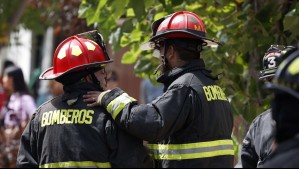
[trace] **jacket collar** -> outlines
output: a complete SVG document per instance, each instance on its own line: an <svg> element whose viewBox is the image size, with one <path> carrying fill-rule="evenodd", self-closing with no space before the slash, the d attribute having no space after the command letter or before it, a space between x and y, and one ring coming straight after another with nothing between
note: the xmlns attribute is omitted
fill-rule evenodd
<svg viewBox="0 0 299 169"><path fill-rule="evenodd" d="M78 82L80 83L71 84L73 85L64 86L64 93L62 97L62 100L65 101L73 99L78 99L79 96L84 94L88 91L99 91L100 89L96 84L84 82Z"/></svg>
<svg viewBox="0 0 299 169"><path fill-rule="evenodd" d="M180 76L188 72L199 70L201 70L205 69L205 65L203 60L201 59L197 59L199 60L195 60L186 64L181 67L178 67L166 72L162 74L158 77L157 78L157 82L162 83L166 86L167 86L173 82L176 79Z"/></svg>

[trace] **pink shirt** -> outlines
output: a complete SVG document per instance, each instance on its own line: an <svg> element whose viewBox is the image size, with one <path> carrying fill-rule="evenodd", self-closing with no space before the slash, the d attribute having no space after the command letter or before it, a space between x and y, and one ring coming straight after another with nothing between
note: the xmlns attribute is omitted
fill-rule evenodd
<svg viewBox="0 0 299 169"><path fill-rule="evenodd" d="M4 124L7 126L18 126L23 122L30 118L35 111L36 109L36 104L33 97L29 95L21 95L17 93L15 93L11 95L11 96L7 107L3 107L1 112L1 116L4 117Z"/></svg>

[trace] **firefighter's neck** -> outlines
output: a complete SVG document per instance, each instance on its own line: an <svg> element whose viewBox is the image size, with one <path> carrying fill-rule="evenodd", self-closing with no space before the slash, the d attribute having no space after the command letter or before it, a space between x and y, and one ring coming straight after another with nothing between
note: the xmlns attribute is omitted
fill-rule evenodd
<svg viewBox="0 0 299 169"><path fill-rule="evenodd" d="M168 52L167 59L169 64L172 69L175 68L180 67L186 64L187 62L180 59L179 54L174 50L172 46L170 46Z"/></svg>

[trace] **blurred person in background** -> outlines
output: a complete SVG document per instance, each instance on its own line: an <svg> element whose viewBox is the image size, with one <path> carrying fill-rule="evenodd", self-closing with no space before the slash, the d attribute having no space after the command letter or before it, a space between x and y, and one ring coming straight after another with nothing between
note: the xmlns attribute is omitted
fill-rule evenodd
<svg viewBox="0 0 299 169"><path fill-rule="evenodd" d="M259 168L263 167L263 165L267 160L272 152L273 148L273 144L274 134L273 130L274 124L271 113L271 109L269 109L259 115L255 118L250 126L248 131L243 141L241 153L241 157L242 167L247 168ZM267 82L271 82L273 78L278 67L288 53L295 49L295 47L290 46L274 45L270 45L272 46L268 49L263 58L263 70L260 71L260 79Z"/></svg>
<svg viewBox="0 0 299 169"><path fill-rule="evenodd" d="M4 162L5 167L15 167L18 147L19 147L20 138L23 131L36 108L35 100L30 93L27 87L21 68L14 66L9 66L4 70L3 75L3 88L7 96L9 97L5 105L3 105L0 116L0 118L4 120L3 135L3 143L1 146L1 152L5 154Z"/></svg>
<svg viewBox="0 0 299 169"><path fill-rule="evenodd" d="M7 67L16 65L11 61L9 60L5 60L3 64L0 78L0 111L2 107L2 106L7 103L4 102L8 102L7 101L10 96L7 94L5 94L5 92L3 88L3 84L2 80L4 71ZM0 121L0 130L3 126L3 122L5 121Z"/></svg>
<svg viewBox="0 0 299 169"><path fill-rule="evenodd" d="M4 105L6 105L7 101L10 96L6 94L3 88L3 86L2 79L5 68L10 67L8 66L13 66L14 64L13 62L9 60L5 60L2 65L2 69L0 73L1 73L0 78L0 113L2 109L3 104ZM0 163L0 167L7 166L8 166L8 161L6 157L6 154L4 154L4 149L2 152L2 150L4 147L4 118L0 116L0 147L2 147L0 151ZM6 160L1 160L1 159L5 158ZM4 164L5 163L7 164Z"/></svg>
<svg viewBox="0 0 299 169"><path fill-rule="evenodd" d="M268 159L264 165L265 168L299 168L299 110L299 56L299 50L297 49L289 53L287 57L280 65L277 70L274 78L271 83L267 83L265 87L274 92L274 97L272 101L272 117L275 121L275 125L274 132L275 143L273 152Z"/></svg>
<svg viewBox="0 0 299 169"><path fill-rule="evenodd" d="M15 63L10 60L4 60L2 67L1 75L1 79L3 76L4 70L8 67L16 65L14 64Z"/></svg>
<svg viewBox="0 0 299 169"><path fill-rule="evenodd" d="M63 94L64 93L63 88L63 84L62 84L55 80L50 80L49 84L49 88L50 94L53 96L51 97L55 97Z"/></svg>
<svg viewBox="0 0 299 169"><path fill-rule="evenodd" d="M37 106L39 106L45 102L64 93L63 89L63 85L55 80L49 80L48 87L48 92L44 94L38 96L37 101Z"/></svg>
<svg viewBox="0 0 299 169"><path fill-rule="evenodd" d="M140 86L140 103L145 104L149 103L157 98L157 97L162 95L163 93L163 86L164 85L160 84L156 86L147 78L142 80Z"/></svg>

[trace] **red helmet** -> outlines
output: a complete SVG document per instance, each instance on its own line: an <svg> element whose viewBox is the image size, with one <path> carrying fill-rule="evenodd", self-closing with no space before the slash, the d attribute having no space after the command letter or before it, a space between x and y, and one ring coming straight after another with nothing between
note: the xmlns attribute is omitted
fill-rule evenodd
<svg viewBox="0 0 299 169"><path fill-rule="evenodd" d="M152 24L152 29L153 33L152 37L149 42L152 42L159 41L159 39L176 38L189 38L200 39L207 43L207 46L214 45L219 45L220 43L214 40L208 39L206 36L206 30L204 24L202 20L199 16L194 13L186 11L180 11L167 16L156 21Z"/></svg>
<svg viewBox="0 0 299 169"><path fill-rule="evenodd" d="M96 42L94 41L79 35L69 37L59 44L54 54L53 63L53 67L52 67L45 71L40 75L40 79L45 80L55 79L67 73L76 72L89 68L98 67L104 64L114 61L110 59L106 51L104 42L102 37L98 32L95 38Z"/></svg>

